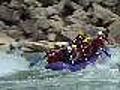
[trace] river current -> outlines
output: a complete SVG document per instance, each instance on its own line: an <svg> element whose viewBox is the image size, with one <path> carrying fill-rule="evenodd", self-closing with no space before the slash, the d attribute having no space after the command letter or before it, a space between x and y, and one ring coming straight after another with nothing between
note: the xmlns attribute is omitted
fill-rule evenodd
<svg viewBox="0 0 120 90"><path fill-rule="evenodd" d="M28 66L29 62L23 57L16 53L12 54L6 54L5 50L0 50L0 90L120 90L120 48L118 47L116 48L111 48L111 54L112 54L111 58L104 58L107 60L101 60L94 65L95 66L91 65L87 66L86 69L77 72L61 71L53 71L44 69L44 65L47 63L42 60L42 63L38 65L33 68L29 69Z"/></svg>

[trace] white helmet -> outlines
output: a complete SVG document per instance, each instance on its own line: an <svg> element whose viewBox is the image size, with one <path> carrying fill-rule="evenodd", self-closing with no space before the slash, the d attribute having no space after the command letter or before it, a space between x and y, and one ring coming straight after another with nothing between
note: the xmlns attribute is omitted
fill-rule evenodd
<svg viewBox="0 0 120 90"><path fill-rule="evenodd" d="M98 35L103 35L103 33L104 32L100 31L99 30Z"/></svg>

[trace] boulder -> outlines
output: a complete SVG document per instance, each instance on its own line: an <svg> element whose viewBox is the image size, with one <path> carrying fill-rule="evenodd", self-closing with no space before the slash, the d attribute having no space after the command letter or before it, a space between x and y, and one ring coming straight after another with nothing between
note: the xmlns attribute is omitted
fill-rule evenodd
<svg viewBox="0 0 120 90"><path fill-rule="evenodd" d="M50 27L49 21L48 21L46 17L42 16L44 17L39 17L39 18L36 23L35 26L39 28L39 29L46 30Z"/></svg>
<svg viewBox="0 0 120 90"><path fill-rule="evenodd" d="M55 15L51 17L49 21L50 27L53 28L53 31L60 32L64 26L64 22L63 21L58 15Z"/></svg>
<svg viewBox="0 0 120 90"><path fill-rule="evenodd" d="M14 39L8 36L4 33L0 33L0 45L5 46L5 47L11 44L11 42L14 42Z"/></svg>
<svg viewBox="0 0 120 90"><path fill-rule="evenodd" d="M50 7L46 8L48 16L49 17L53 15L58 15L59 14L59 10L57 9L57 5L52 5L54 6L48 6Z"/></svg>
<svg viewBox="0 0 120 90"><path fill-rule="evenodd" d="M56 4L60 1L60 0L36 0L40 2L41 2L43 7L53 6L51 5Z"/></svg>
<svg viewBox="0 0 120 90"><path fill-rule="evenodd" d="M48 15L48 10L47 12L46 8L38 7L30 9L29 9L31 17L34 18L40 18L41 16L44 17L42 16L47 17Z"/></svg>
<svg viewBox="0 0 120 90"><path fill-rule="evenodd" d="M23 28L25 36L26 35L33 33L36 29L37 31L38 26L37 26L34 24L38 21L35 19L29 19L31 20L27 20L23 22L21 22L20 26Z"/></svg>
<svg viewBox="0 0 120 90"><path fill-rule="evenodd" d="M93 3L93 10L92 11L91 10L87 12L91 13L93 18L96 18L97 20L94 20L94 21L96 21L96 24L100 26L105 26L106 24L108 24L107 26L109 26L109 22L110 24L116 20L117 20L117 18L120 17L109 10L111 10L106 9L95 3ZM93 21L93 20L92 21Z"/></svg>
<svg viewBox="0 0 120 90"><path fill-rule="evenodd" d="M0 19L6 21L11 21L11 18L13 14L13 10L8 8L8 7L1 5L0 6Z"/></svg>
<svg viewBox="0 0 120 90"><path fill-rule="evenodd" d="M18 30L7 30L6 34L11 37L15 39L19 38L24 39L23 32L24 31Z"/></svg>
<svg viewBox="0 0 120 90"><path fill-rule="evenodd" d="M73 15L66 17L66 21L69 23L77 24L78 23L79 24L81 22L85 22L85 23L89 22L89 18L87 17L87 13L80 8L80 9L77 10L73 12Z"/></svg>
<svg viewBox="0 0 120 90"><path fill-rule="evenodd" d="M68 26L64 28L61 34L67 38L70 38L68 39L72 40L78 35L81 30L83 30L82 26L79 24L74 24L69 26Z"/></svg>
<svg viewBox="0 0 120 90"><path fill-rule="evenodd" d="M102 5L103 4L110 7L115 6L116 6L116 5L118 2L118 0L104 0L106 1L102 1Z"/></svg>
<svg viewBox="0 0 120 90"><path fill-rule="evenodd" d="M57 34L52 32L48 34L48 40L51 41L55 41L56 37Z"/></svg>
<svg viewBox="0 0 120 90"><path fill-rule="evenodd" d="M18 9L22 7L22 5L24 2L24 0L11 0L10 4L9 5L10 7Z"/></svg>
<svg viewBox="0 0 120 90"><path fill-rule="evenodd" d="M29 38L31 41L36 41L43 40L47 40L48 39L47 34L46 35L43 31L42 33L42 30L36 30L35 32L34 30L34 34L33 32Z"/></svg>
<svg viewBox="0 0 120 90"><path fill-rule="evenodd" d="M110 32L112 36L116 41L118 43L120 43L120 19L118 19L118 20L111 24L109 27Z"/></svg>
<svg viewBox="0 0 120 90"><path fill-rule="evenodd" d="M5 23L2 21L0 21L0 30L3 30L5 27Z"/></svg>

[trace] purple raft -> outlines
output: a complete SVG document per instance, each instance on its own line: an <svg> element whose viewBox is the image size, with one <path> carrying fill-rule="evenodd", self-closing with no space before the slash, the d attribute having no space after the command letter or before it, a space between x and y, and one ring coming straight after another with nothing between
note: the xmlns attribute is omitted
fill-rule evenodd
<svg viewBox="0 0 120 90"><path fill-rule="evenodd" d="M87 63L87 62L79 64L78 63L76 64L70 64L62 62L55 62L57 63L53 63L47 64L45 68L47 69L56 70L68 70L74 72L82 69L86 67Z"/></svg>

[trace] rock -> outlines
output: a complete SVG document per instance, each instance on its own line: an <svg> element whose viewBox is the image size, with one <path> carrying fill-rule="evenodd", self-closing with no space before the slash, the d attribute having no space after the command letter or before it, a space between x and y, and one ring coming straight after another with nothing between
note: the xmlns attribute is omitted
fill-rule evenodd
<svg viewBox="0 0 120 90"><path fill-rule="evenodd" d="M75 9L74 8L71 2L71 0L61 0L60 4L59 5L60 14L63 18L67 16L72 15Z"/></svg>
<svg viewBox="0 0 120 90"><path fill-rule="evenodd" d="M24 11L20 9L21 10L14 10L12 15L11 20L13 23L12 25L16 25L20 23L21 17L24 12Z"/></svg>
<svg viewBox="0 0 120 90"><path fill-rule="evenodd" d="M55 29L56 32L60 32L64 26L64 22L62 20L58 15L54 15L54 17L53 15L49 21L50 27L53 28L53 33Z"/></svg>
<svg viewBox="0 0 120 90"><path fill-rule="evenodd" d="M111 12L110 10L106 9L97 4L96 4L95 3L93 4L93 12L89 11L89 13L91 13L93 15L93 18L97 18L99 22L98 23L99 26L101 25L101 26L104 26L106 23L110 23L110 24L115 21L119 16ZM107 26L109 26L108 24ZM97 21L97 20L96 20ZM100 23L101 23L101 24ZM100 25L99 24L100 24Z"/></svg>
<svg viewBox="0 0 120 90"><path fill-rule="evenodd" d="M54 6L50 6L47 8L46 8L48 16L49 17L53 15L58 15L59 13L58 9L57 11L57 6L55 4Z"/></svg>
<svg viewBox="0 0 120 90"><path fill-rule="evenodd" d="M24 0L11 0L9 7L10 5L10 7L18 9L22 7L22 5L24 2Z"/></svg>
<svg viewBox="0 0 120 90"><path fill-rule="evenodd" d="M18 30L8 30L6 33L7 35L15 39L19 38L24 39L23 32L24 31Z"/></svg>
<svg viewBox="0 0 120 90"><path fill-rule="evenodd" d="M3 33L0 33L0 45L2 45L6 47L7 46L11 44L11 42L15 42L13 41L15 40Z"/></svg>
<svg viewBox="0 0 120 90"><path fill-rule="evenodd" d="M4 30L2 29L5 28L5 23L2 21L0 21L0 30Z"/></svg>
<svg viewBox="0 0 120 90"><path fill-rule="evenodd" d="M114 6L110 8L111 10L112 11L118 15L120 16L120 8L119 10L120 6L120 1L118 0L118 3Z"/></svg>
<svg viewBox="0 0 120 90"><path fill-rule="evenodd" d="M24 30L24 35L25 35L28 37L26 38L33 37L33 40L39 39L37 40L41 39L45 39L46 38L44 33L45 32L46 32L46 31L50 26L48 21L45 17L41 17L38 19L33 19L27 20L22 23L21 24L21 25ZM39 30L45 31L43 32L40 32ZM34 34L36 36L34 39ZM42 36L42 34L43 34L43 35Z"/></svg>
<svg viewBox="0 0 120 90"><path fill-rule="evenodd" d="M39 18L36 23L35 26L38 26L39 29L41 29L45 30L49 28L50 26L49 22L46 17L39 17Z"/></svg>
<svg viewBox="0 0 120 90"><path fill-rule="evenodd" d="M73 24L73 25L65 27L62 32L62 35L66 37L67 38L71 39L72 40L76 37L81 30L83 30L81 25L79 24Z"/></svg>
<svg viewBox="0 0 120 90"><path fill-rule="evenodd" d="M46 7L54 5L52 4L56 4L61 0L48 0L50 1L46 0L39 0L37 1L41 2L43 7Z"/></svg>
<svg viewBox="0 0 120 90"><path fill-rule="evenodd" d="M48 15L48 10L47 12L46 8L39 7L35 7L37 8L29 9L31 17L34 18L40 18L41 16L44 17L42 16L47 17Z"/></svg>
<svg viewBox="0 0 120 90"><path fill-rule="evenodd" d="M8 8L5 6L0 5L0 19L3 20L7 21L11 21L11 18L13 14L13 10Z"/></svg>
<svg viewBox="0 0 120 90"><path fill-rule="evenodd" d="M89 22L89 18L87 16L86 12L81 9L76 10L73 14L73 15L67 17L66 20L68 23L78 24L77 23L79 24L81 22L85 22L85 23Z"/></svg>
<svg viewBox="0 0 120 90"><path fill-rule="evenodd" d="M31 41L36 41L43 40L47 40L48 39L47 34L46 34L40 30L38 30L33 33L32 34L29 38Z"/></svg>
<svg viewBox="0 0 120 90"><path fill-rule="evenodd" d="M71 2L71 4L74 9L74 10L78 10L78 9L82 8L80 5L74 2Z"/></svg>
<svg viewBox="0 0 120 90"><path fill-rule="evenodd" d="M111 24L109 27L110 32L112 36L116 41L118 43L120 43L120 19L118 19L118 20Z"/></svg>
<svg viewBox="0 0 120 90"><path fill-rule="evenodd" d="M39 4L37 0L24 0L24 3L30 6L37 6Z"/></svg>
<svg viewBox="0 0 120 90"><path fill-rule="evenodd" d="M56 34L52 32L48 34L48 40L51 41L55 41L56 37Z"/></svg>
<svg viewBox="0 0 120 90"><path fill-rule="evenodd" d="M118 2L118 0L104 0L106 1L102 1L102 5L103 4L110 7L113 6L115 6Z"/></svg>
<svg viewBox="0 0 120 90"><path fill-rule="evenodd" d="M29 19L31 20L27 20L21 23L20 25L23 29L24 30L24 34L27 35L33 33L36 29L37 31L38 26L37 26L34 24L38 21L35 19Z"/></svg>

